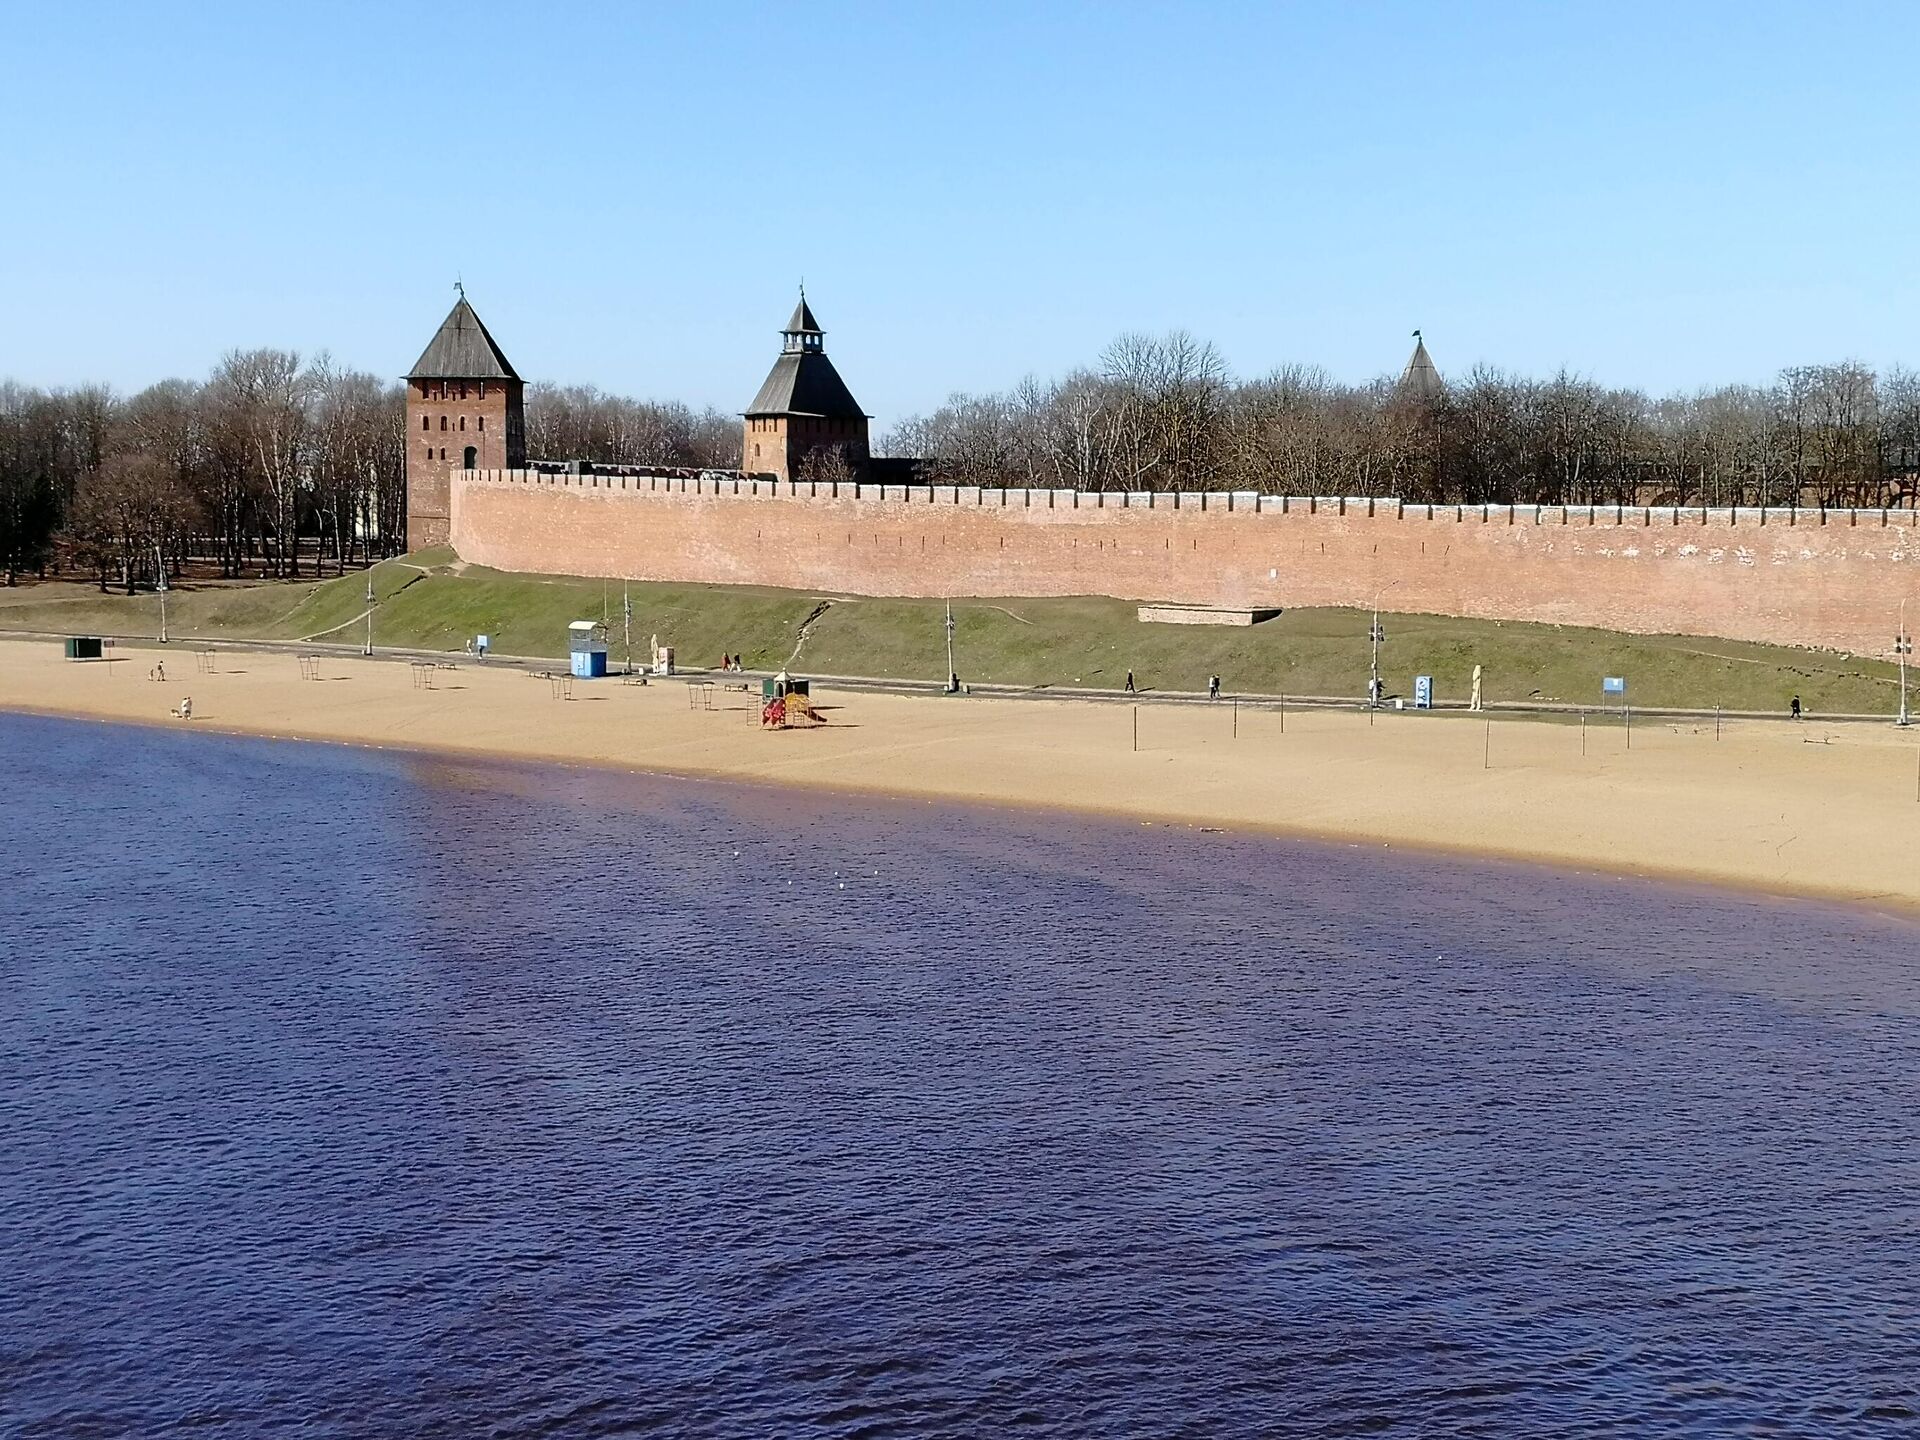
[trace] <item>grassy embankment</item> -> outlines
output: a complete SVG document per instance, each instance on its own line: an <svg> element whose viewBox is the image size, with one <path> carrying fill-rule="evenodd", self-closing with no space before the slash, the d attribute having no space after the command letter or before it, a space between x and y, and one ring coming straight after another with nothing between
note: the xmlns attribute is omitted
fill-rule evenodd
<svg viewBox="0 0 1920 1440"><path fill-rule="evenodd" d="M1580 628L1388 614L1380 664L1389 695L1411 694L1414 674L1432 674L1442 701L1465 700L1474 663L1485 667L1484 696L1490 702L1535 700L1599 706L1602 675L1625 675L1635 704L1781 711L1796 692L1814 712L1886 712L1892 707L1896 672L1891 664L1820 652L1688 637L1626 635ZM1074 599L955 601L957 668L967 682L1118 689L1130 666L1143 690L1200 690L1211 672L1241 693L1360 696L1365 690L1368 615L1352 610L1297 610L1250 629L1140 625L1130 602ZM939 680L946 669L941 601L839 597L753 588L636 583L631 586L635 654L643 656L652 635L675 646L682 666L712 666L723 652L740 652L751 669L791 664L799 673ZM606 616L611 621L614 660L620 659L620 583L508 574L459 565L442 549L376 567L377 644L457 651L475 633L490 634L496 653L560 657L569 620ZM358 643L366 577L351 574L335 581L185 586L168 596L172 638L307 640ZM157 596L104 596L87 586L51 585L0 592L0 629L148 637L157 634Z"/></svg>

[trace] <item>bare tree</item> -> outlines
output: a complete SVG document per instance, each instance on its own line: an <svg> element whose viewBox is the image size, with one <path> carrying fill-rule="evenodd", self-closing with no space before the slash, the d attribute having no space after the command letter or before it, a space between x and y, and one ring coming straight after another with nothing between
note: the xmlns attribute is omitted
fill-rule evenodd
<svg viewBox="0 0 1920 1440"><path fill-rule="evenodd" d="M1815 367L1811 403L1814 419L1814 498L1822 508L1868 504L1878 493L1881 457L1879 400L1874 372L1858 362L1851 361Z"/></svg>
<svg viewBox="0 0 1920 1440"><path fill-rule="evenodd" d="M852 483L858 478L858 471L847 446L839 444L814 445L805 452L796 477L801 481L833 484Z"/></svg>
<svg viewBox="0 0 1920 1440"><path fill-rule="evenodd" d="M376 546L386 555L389 532L384 528L393 492L404 490L404 391L368 373L335 369L323 356L312 370L313 410L308 461L313 514L322 542L321 559L330 541L337 571L342 574L358 544L363 562L371 564Z"/></svg>
<svg viewBox="0 0 1920 1440"><path fill-rule="evenodd" d="M1920 504L1920 374L1898 366L1881 378L1879 386L1880 397L1879 458L1880 487L1877 497L1877 504L1912 507Z"/></svg>
<svg viewBox="0 0 1920 1440"><path fill-rule="evenodd" d="M108 455L100 466L81 477L68 520L68 532L76 552L97 569L101 590L107 589L109 574L116 569L128 595L135 593L137 580L144 575L157 579L161 556L176 549L195 516L191 492L171 459L141 451L125 451Z"/></svg>
<svg viewBox="0 0 1920 1440"><path fill-rule="evenodd" d="M299 576L299 507L311 442L311 405L315 377L303 368L297 352L269 349L228 352L209 381L214 413L234 456L247 466L260 491L259 524L261 542L275 574L285 577Z"/></svg>
<svg viewBox="0 0 1920 1440"><path fill-rule="evenodd" d="M4 567L6 586L15 586L22 571L39 567L45 561L49 538L60 514L59 485L55 473L55 420L46 396L9 382L0 385L0 566Z"/></svg>

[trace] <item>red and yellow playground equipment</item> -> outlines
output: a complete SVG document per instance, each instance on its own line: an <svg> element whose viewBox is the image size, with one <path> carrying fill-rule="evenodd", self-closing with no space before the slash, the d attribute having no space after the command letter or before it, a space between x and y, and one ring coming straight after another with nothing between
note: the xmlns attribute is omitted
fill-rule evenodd
<svg viewBox="0 0 1920 1440"><path fill-rule="evenodd" d="M763 729L784 729L796 723L816 724L823 723L811 705L809 681L795 679L783 670L774 677L763 679L761 722Z"/></svg>

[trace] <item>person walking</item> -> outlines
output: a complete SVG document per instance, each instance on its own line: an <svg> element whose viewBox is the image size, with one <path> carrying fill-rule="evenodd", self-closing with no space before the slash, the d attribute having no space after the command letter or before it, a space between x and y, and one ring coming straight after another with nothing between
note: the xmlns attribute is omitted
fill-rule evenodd
<svg viewBox="0 0 1920 1440"><path fill-rule="evenodd" d="M1792 719L1797 721L1802 718L1802 703L1800 698L1796 693L1790 700L1790 714Z"/></svg>
<svg viewBox="0 0 1920 1440"><path fill-rule="evenodd" d="M1216 702L1219 697L1220 689L1220 677L1216 674L1209 677L1208 686L1209 699Z"/></svg>
<svg viewBox="0 0 1920 1440"><path fill-rule="evenodd" d="M1136 693L1136 688L1134 675L1133 671L1129 668L1126 674L1124 691L1130 694Z"/></svg>

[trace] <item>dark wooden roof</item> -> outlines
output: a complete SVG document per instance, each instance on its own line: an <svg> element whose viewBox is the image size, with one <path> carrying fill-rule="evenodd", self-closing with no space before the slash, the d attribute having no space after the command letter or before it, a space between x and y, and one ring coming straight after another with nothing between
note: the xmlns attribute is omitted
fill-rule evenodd
<svg viewBox="0 0 1920 1440"><path fill-rule="evenodd" d="M789 322L783 334L823 334L808 305L803 292Z"/></svg>
<svg viewBox="0 0 1920 1440"><path fill-rule="evenodd" d="M520 380L517 374L463 295L458 301L430 343L407 375L407 379Z"/></svg>
<svg viewBox="0 0 1920 1440"><path fill-rule="evenodd" d="M826 355L821 351L801 352L791 351L781 354L745 414L749 417L800 415L833 418L867 418Z"/></svg>
<svg viewBox="0 0 1920 1440"><path fill-rule="evenodd" d="M781 332L786 338L784 348L745 414L749 417L789 415L842 419L867 418L823 350L823 333L803 294L786 328Z"/></svg>
<svg viewBox="0 0 1920 1440"><path fill-rule="evenodd" d="M1416 347L1405 368L1399 382L1399 390L1404 394L1423 400L1432 400L1444 392L1444 383L1423 342L1416 331Z"/></svg>

